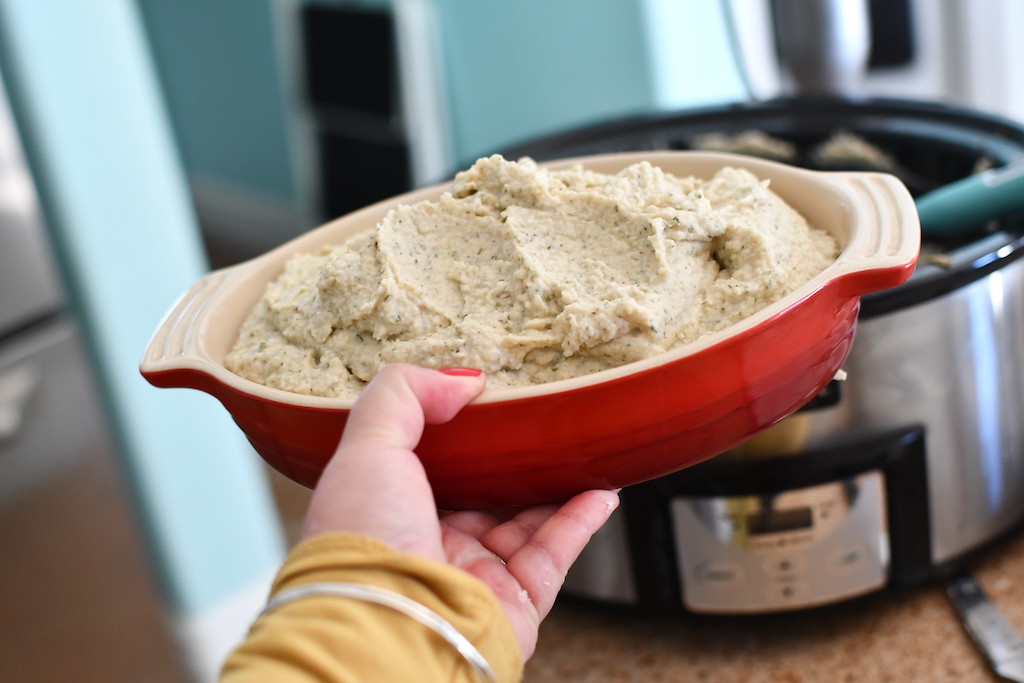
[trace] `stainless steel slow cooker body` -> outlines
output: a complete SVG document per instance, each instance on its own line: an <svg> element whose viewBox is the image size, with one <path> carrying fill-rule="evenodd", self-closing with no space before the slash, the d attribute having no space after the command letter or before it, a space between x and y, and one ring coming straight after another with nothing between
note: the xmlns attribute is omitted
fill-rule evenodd
<svg viewBox="0 0 1024 683"><path fill-rule="evenodd" d="M929 296L925 286L919 301L876 316L865 303L852 352L845 366L850 379L841 387L842 397L834 406L790 418L806 421L805 450L827 451L848 434L885 432L921 425L926 452L930 561L935 566L952 561L1011 527L1024 517L1024 423L1018 415L1024 400L1024 260L1019 259L1021 242L1017 233L1000 232L950 254L962 270L974 269L976 278L938 296Z"/></svg>
<svg viewBox="0 0 1024 683"><path fill-rule="evenodd" d="M959 233L925 245L929 252L908 284L863 298L855 343L844 368L848 375L806 408L743 447L694 468L623 491L621 510L584 551L567 578L565 594L651 610L741 614L796 609L837 602L894 585L909 585L947 572L1019 525L1024 516L1024 426L1015 413L1024 402L1024 246L1024 216L1009 216L996 225L965 226ZM793 143L801 152L795 163L811 165L809 150L839 130L852 133L892 154L906 171L908 185L916 194L970 175L980 160L1000 166L1024 154L1024 128L1002 119L944 105L914 101L798 98L639 118L591 127L527 144L505 153L544 159L608 150L687 148L702 134L759 131Z"/></svg>

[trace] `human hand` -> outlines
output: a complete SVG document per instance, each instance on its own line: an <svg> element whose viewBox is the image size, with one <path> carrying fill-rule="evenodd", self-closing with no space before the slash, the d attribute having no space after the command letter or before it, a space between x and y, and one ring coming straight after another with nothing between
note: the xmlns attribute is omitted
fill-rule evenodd
<svg viewBox="0 0 1024 683"><path fill-rule="evenodd" d="M569 567L592 535L618 506L617 492L597 490L581 493L562 505L544 505L515 510L461 511L439 515L423 467L414 452L425 424L445 423L485 388L485 377L473 371L435 371L397 363L382 369L356 402L335 455L327 466L312 497L303 532L304 537L332 531L350 531L375 537L404 552L421 555L459 567L488 584L501 602L517 636L524 658L529 658L535 649L540 622L549 612Z"/></svg>

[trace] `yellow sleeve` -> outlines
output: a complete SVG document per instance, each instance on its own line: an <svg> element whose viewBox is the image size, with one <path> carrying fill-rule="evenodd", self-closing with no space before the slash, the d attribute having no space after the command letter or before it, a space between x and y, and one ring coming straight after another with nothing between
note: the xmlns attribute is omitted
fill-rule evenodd
<svg viewBox="0 0 1024 683"><path fill-rule="evenodd" d="M355 599L319 595L288 602L261 616L253 625L246 640L230 655L221 673L220 683L247 683L269 681L285 683L392 681L470 682L476 679L470 667L455 649L434 632L413 619L387 607ZM521 680L523 669L522 657L513 630L497 598L486 584L457 568L422 557L401 553L381 542L358 534L325 534L303 542L291 551L273 585L272 596L299 585L317 582L357 582L386 589L414 599L447 620L485 656L501 683Z"/></svg>

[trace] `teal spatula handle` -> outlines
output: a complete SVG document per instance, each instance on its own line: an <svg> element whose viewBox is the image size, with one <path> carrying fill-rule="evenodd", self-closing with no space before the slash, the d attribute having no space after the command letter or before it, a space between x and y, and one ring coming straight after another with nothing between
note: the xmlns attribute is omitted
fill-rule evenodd
<svg viewBox="0 0 1024 683"><path fill-rule="evenodd" d="M961 230L971 228L1013 212L1024 210L1024 161L1019 160L1011 165L978 173L920 196L915 200L920 219L922 232L927 235L949 234Z"/></svg>

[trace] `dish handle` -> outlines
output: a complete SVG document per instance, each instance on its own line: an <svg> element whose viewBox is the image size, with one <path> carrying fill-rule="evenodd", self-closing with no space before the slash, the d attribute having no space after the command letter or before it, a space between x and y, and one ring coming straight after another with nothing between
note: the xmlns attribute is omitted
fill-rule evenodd
<svg viewBox="0 0 1024 683"><path fill-rule="evenodd" d="M829 273L842 285L847 295L856 296L900 285L910 278L916 265L921 245L921 231L919 218L913 198L906 186L894 175L872 172L831 173L829 181L840 196L850 215L851 225L858 226Z"/></svg>
<svg viewBox="0 0 1024 683"><path fill-rule="evenodd" d="M205 327L205 310L230 277L234 269L228 268L209 273L203 277L175 302L158 326L148 345L140 365L140 372L152 385L163 388L184 387L205 390L209 389L209 380L223 370L202 352L200 343Z"/></svg>

